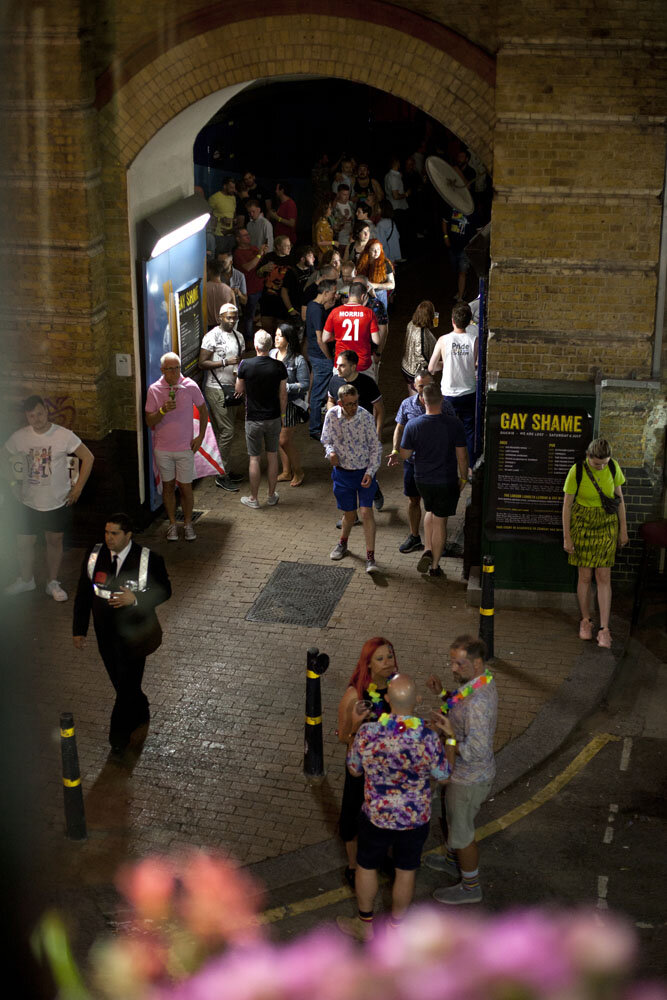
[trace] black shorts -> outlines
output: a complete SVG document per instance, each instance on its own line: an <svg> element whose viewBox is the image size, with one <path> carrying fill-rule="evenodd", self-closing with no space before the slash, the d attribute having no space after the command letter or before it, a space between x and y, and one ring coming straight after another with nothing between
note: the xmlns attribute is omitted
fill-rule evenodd
<svg viewBox="0 0 667 1000"><path fill-rule="evenodd" d="M414 472L414 462L404 461L403 468L404 495L408 497L419 497L420 494L415 481Z"/></svg>
<svg viewBox="0 0 667 1000"><path fill-rule="evenodd" d="M428 822L417 828L397 830L380 828L374 825L362 810L359 819L357 862L361 868L377 871L391 846L395 868L408 871L416 870L420 867L422 850L428 836L430 823Z"/></svg>
<svg viewBox="0 0 667 1000"><path fill-rule="evenodd" d="M436 517L445 518L455 514L460 494L458 485L428 484L416 481L417 488L423 500L425 511L433 513Z"/></svg>
<svg viewBox="0 0 667 1000"><path fill-rule="evenodd" d="M37 536L45 532L56 533L63 533L68 530L71 522L71 507L65 506L52 510L44 511L35 510L22 503L17 503L16 520L16 530L18 535Z"/></svg>

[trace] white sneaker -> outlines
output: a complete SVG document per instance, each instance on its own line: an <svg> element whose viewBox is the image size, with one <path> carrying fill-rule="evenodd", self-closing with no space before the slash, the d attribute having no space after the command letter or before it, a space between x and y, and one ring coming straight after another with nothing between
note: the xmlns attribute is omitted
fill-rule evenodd
<svg viewBox="0 0 667 1000"><path fill-rule="evenodd" d="M34 577L29 581L25 581L20 577L13 583L4 588L4 593L9 596L14 596L26 592L35 590L36 588Z"/></svg>
<svg viewBox="0 0 667 1000"><path fill-rule="evenodd" d="M58 602L62 602L67 601L68 595L61 586L59 581L54 579L47 583L45 590L48 595Z"/></svg>
<svg viewBox="0 0 667 1000"><path fill-rule="evenodd" d="M187 524L184 528L184 539L188 541L192 541L196 540L197 536L195 532L194 528L192 524Z"/></svg>
<svg viewBox="0 0 667 1000"><path fill-rule="evenodd" d="M275 492L267 497L267 505L272 506L278 504L279 500L279 493Z"/></svg>
<svg viewBox="0 0 667 1000"><path fill-rule="evenodd" d="M249 494L240 498L242 504L253 509L259 509L260 507L259 501L255 498L254 500Z"/></svg>

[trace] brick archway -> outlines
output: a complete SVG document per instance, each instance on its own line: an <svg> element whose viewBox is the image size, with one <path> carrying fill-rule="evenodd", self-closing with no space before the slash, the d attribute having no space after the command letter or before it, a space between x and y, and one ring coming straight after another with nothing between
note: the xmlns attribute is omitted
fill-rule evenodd
<svg viewBox="0 0 667 1000"><path fill-rule="evenodd" d="M402 98L440 121L462 138L491 170L494 115L494 60L458 34L403 10L387 24L387 5L369 3L360 14L358 4L323 4L339 14L317 13L317 4L306 14L280 13L295 9L289 0L275 0L276 15L234 20L233 8L226 5L193 15L176 25L170 36L176 42L160 53L156 39L147 39L132 53L120 58L98 81L96 103L100 114L103 144L116 162L127 168L154 134L181 111L222 87L263 78L299 74L335 77L372 86Z"/></svg>

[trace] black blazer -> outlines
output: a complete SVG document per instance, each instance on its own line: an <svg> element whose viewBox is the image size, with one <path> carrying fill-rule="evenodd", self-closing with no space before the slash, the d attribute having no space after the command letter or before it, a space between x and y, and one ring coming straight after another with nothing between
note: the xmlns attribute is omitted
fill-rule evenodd
<svg viewBox="0 0 667 1000"><path fill-rule="evenodd" d="M87 635L91 610L98 644L118 643L137 656L147 656L159 647L162 637L162 631L154 608L171 597L171 586L163 558L154 552L149 554L147 591L136 594L137 604L131 607L114 608L109 605L108 601L95 595L87 570L90 549L84 557L73 610L73 636L83 636ZM133 541L131 548L116 579L111 578L112 563L110 550L104 544L98 555L93 580L105 588L117 590L129 580L138 580L141 547Z"/></svg>

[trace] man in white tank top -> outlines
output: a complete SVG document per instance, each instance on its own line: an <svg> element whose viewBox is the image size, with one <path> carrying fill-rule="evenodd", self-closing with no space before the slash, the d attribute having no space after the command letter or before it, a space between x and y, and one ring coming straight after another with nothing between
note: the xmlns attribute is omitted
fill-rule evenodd
<svg viewBox="0 0 667 1000"><path fill-rule="evenodd" d="M476 459L474 448L476 381L478 346L478 327L471 323L472 315L469 305L464 303L455 307L452 313L453 331L438 338L428 366L430 372L436 376L438 372L441 377L441 390L443 397L450 401L458 417L464 425L471 469Z"/></svg>

